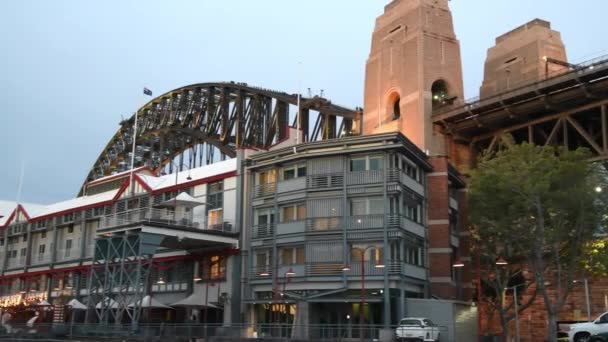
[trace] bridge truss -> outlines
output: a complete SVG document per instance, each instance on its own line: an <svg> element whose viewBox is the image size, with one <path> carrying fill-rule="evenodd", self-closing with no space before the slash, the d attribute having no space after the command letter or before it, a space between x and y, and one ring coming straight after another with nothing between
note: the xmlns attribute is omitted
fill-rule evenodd
<svg viewBox="0 0 608 342"><path fill-rule="evenodd" d="M120 128L106 146L87 175L86 182L130 169L132 139L136 139L135 166L146 166L159 171L166 165L173 173L171 159L180 156L179 165L187 164L191 167L209 164L217 158L234 157L237 148L250 147L265 149L288 137L288 125L302 128L301 141L306 142L330 139L359 134L361 109L354 110L335 105L326 99L318 96L300 99L300 110L298 115L298 95L249 86L244 83L227 82L195 84L170 91L152 100L138 110L138 130L134 134L135 115L122 122Z"/></svg>

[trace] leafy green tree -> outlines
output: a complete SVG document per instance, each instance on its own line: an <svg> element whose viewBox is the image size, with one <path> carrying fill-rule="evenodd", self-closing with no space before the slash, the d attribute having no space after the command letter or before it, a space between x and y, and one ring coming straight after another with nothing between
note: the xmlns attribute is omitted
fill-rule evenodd
<svg viewBox="0 0 608 342"><path fill-rule="evenodd" d="M514 264L525 265L531 272L531 278L539 295L543 298L549 322L548 335L550 341L557 341L557 315L564 305L573 286L573 281L584 274L586 264L590 270L594 269L591 245L597 241L606 221L606 210L605 191L598 191L605 176L600 165L588 162L590 155L586 149L571 151L561 147L537 146L525 143L521 145L513 145L492 155L482 157L477 168L472 172L469 192L470 206L470 221L476 229L480 252L488 257L502 257ZM500 285L495 290L502 290Z"/></svg>

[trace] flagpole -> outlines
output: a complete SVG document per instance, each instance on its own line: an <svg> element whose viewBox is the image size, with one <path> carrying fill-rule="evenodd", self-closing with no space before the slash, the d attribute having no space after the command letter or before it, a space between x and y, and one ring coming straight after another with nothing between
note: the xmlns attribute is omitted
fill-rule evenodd
<svg viewBox="0 0 608 342"><path fill-rule="evenodd" d="M134 115L135 115L135 120L133 136L132 153L131 162L130 183L131 190L131 194L133 197L135 191L134 176L134 165L135 159L136 141L138 125L138 113L137 109Z"/></svg>
<svg viewBox="0 0 608 342"><path fill-rule="evenodd" d="M302 63L300 61L298 64L298 88L297 105L298 109L297 116L296 131L297 129L297 144L300 144L301 140L300 134L301 135L300 129L301 131L301 123L300 125L301 117L301 67Z"/></svg>

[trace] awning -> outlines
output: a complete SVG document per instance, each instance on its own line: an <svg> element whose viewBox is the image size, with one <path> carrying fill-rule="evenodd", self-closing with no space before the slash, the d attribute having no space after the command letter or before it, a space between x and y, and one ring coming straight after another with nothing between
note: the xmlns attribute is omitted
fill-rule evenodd
<svg viewBox="0 0 608 342"><path fill-rule="evenodd" d="M66 304L71 307L72 310L86 310L87 308L88 307L76 299L72 299Z"/></svg>
<svg viewBox="0 0 608 342"><path fill-rule="evenodd" d="M206 307L204 301L203 303L201 297L194 294L191 295L175 303L171 304L171 306L176 307L200 308L205 308L222 309L224 308L208 303L207 303Z"/></svg>
<svg viewBox="0 0 608 342"><path fill-rule="evenodd" d="M141 308L162 308L169 309L172 308L160 302L149 295L146 295L141 301ZM136 305L132 304L131 304L127 307L133 307Z"/></svg>
<svg viewBox="0 0 608 342"><path fill-rule="evenodd" d="M201 201L185 192L182 192L176 197L166 201L160 203L155 207L164 207L173 208L177 206L181 207L185 207L192 208L203 205L206 205L207 203Z"/></svg>
<svg viewBox="0 0 608 342"><path fill-rule="evenodd" d="M102 303L106 306L110 307L110 308L114 309L118 308L118 303L112 299L107 297L106 297L95 306L96 309L101 309L102 307Z"/></svg>

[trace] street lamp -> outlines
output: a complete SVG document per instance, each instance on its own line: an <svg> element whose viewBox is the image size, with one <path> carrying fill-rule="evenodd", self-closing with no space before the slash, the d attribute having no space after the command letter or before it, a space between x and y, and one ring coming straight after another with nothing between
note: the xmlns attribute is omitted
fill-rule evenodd
<svg viewBox="0 0 608 342"><path fill-rule="evenodd" d="M359 309L360 329L360 338L363 342L364 338L363 315L363 308L365 304L365 298L366 300L365 291L365 253L369 250L379 251L378 247L374 246L369 246L361 251L361 261L360 259L361 267L361 301ZM377 268L384 268L385 266L380 260L380 258L376 257L374 266ZM350 271L351 269L350 264L346 264L342 267L342 271ZM349 251L349 255L351 254ZM384 304L387 305L387 303Z"/></svg>
<svg viewBox="0 0 608 342"><path fill-rule="evenodd" d="M588 321L591 321L592 317L591 316L591 312L590 297L589 292L588 279L584 277L583 281L585 293L586 306L587 314ZM578 283L581 281L577 280L573 280L573 283Z"/></svg>
<svg viewBox="0 0 608 342"><path fill-rule="evenodd" d="M176 165L173 161L169 162L171 166L175 167L175 186L177 187L178 183L179 167L184 167L188 168L188 175L186 179L189 181L192 180L190 173L190 168L184 164L180 164ZM177 224L177 217L176 219L177 211L177 200L178 192L176 188L176 194L174 198L174 220Z"/></svg>
<svg viewBox="0 0 608 342"><path fill-rule="evenodd" d="M524 284L520 284L512 287L505 287L504 291L511 289L513 290L513 297L515 318L515 342L519 342L520 341L519 328L519 321L518 304L518 300L517 287L522 285Z"/></svg>

